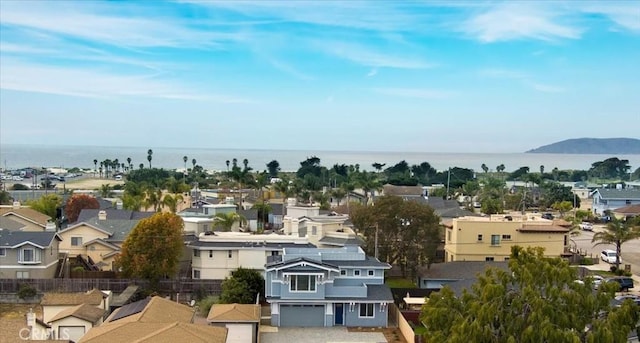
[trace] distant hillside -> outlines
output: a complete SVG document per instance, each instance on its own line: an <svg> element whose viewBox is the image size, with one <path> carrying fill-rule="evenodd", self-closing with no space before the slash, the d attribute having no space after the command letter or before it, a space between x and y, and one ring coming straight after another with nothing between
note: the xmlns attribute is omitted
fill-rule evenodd
<svg viewBox="0 0 640 343"><path fill-rule="evenodd" d="M580 138L576 139L570 139L537 148L527 151L527 153L546 153L569 154L640 154L640 140L629 138Z"/></svg>

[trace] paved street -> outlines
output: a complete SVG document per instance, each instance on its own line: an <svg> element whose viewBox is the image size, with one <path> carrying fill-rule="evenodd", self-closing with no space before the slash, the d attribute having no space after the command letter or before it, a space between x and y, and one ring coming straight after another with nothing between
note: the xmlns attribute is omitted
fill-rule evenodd
<svg viewBox="0 0 640 343"><path fill-rule="evenodd" d="M594 225L594 232L582 231L580 235L572 238L572 241L576 243L577 248L590 254L599 259L600 257L600 252L605 249L610 249L615 250L615 245L599 245L594 247L591 241L595 232L604 230L604 225ZM622 267L626 264L630 264L632 273L637 276L640 276L640 239L637 239L627 242L622 245ZM606 262L600 260L600 264L606 264Z"/></svg>

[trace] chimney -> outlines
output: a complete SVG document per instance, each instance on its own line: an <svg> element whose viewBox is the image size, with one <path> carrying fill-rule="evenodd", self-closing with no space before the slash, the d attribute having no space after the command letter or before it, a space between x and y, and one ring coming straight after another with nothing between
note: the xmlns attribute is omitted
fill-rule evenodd
<svg viewBox="0 0 640 343"><path fill-rule="evenodd" d="M121 210L123 209L123 202L121 200L117 200L116 203L116 209ZM106 213L105 214L106 216Z"/></svg>
<svg viewBox="0 0 640 343"><path fill-rule="evenodd" d="M101 210L100 212L99 210L98 216L98 220L103 221L107 219L107 214L105 210Z"/></svg>
<svg viewBox="0 0 640 343"><path fill-rule="evenodd" d="M13 209L20 209L21 207L21 203L18 201L14 201L13 204Z"/></svg>
<svg viewBox="0 0 640 343"><path fill-rule="evenodd" d="M55 222L49 221L46 223L45 230L46 231L56 231L57 227Z"/></svg>

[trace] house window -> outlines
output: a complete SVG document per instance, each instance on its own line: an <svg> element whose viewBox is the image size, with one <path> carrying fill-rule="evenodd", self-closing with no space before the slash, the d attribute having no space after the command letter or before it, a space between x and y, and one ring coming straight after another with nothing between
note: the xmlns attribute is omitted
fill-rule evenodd
<svg viewBox="0 0 640 343"><path fill-rule="evenodd" d="M0 257L5 257L6 255L6 248L0 248Z"/></svg>
<svg viewBox="0 0 640 343"><path fill-rule="evenodd" d="M228 257L230 260L233 256L233 252L232 250L228 250Z"/></svg>
<svg viewBox="0 0 640 343"><path fill-rule="evenodd" d="M316 275L291 275L290 280L290 292L315 292L316 288Z"/></svg>
<svg viewBox="0 0 640 343"><path fill-rule="evenodd" d="M203 230L204 232L208 231L209 227L208 224L204 224L203 226Z"/></svg>
<svg viewBox="0 0 640 343"><path fill-rule="evenodd" d="M483 235L482 234L478 234L477 239L478 241L482 241L483 239Z"/></svg>
<svg viewBox="0 0 640 343"><path fill-rule="evenodd" d="M201 275L201 274L200 270L194 269L193 272L193 279L200 279Z"/></svg>
<svg viewBox="0 0 640 343"><path fill-rule="evenodd" d="M485 261L494 261L494 257L487 257L486 256Z"/></svg>
<svg viewBox="0 0 640 343"><path fill-rule="evenodd" d="M500 235L491 235L491 245L499 245L500 243Z"/></svg>
<svg viewBox="0 0 640 343"><path fill-rule="evenodd" d="M200 251L196 249L194 249L193 252L193 257L200 257Z"/></svg>
<svg viewBox="0 0 640 343"><path fill-rule="evenodd" d="M340 275L345 276L347 275L347 270L340 270Z"/></svg>
<svg viewBox="0 0 640 343"><path fill-rule="evenodd" d="M17 271L16 274L16 278L19 279L26 279L30 278L29 272L27 271Z"/></svg>
<svg viewBox="0 0 640 343"><path fill-rule="evenodd" d="M503 234L505 235L502 235L502 240L511 240L511 235L507 234Z"/></svg>
<svg viewBox="0 0 640 343"><path fill-rule="evenodd" d="M447 241L451 241L451 231L447 231Z"/></svg>
<svg viewBox="0 0 640 343"><path fill-rule="evenodd" d="M360 272L361 274L360 270L356 270L358 269L354 270L354 276L360 276Z"/></svg>
<svg viewBox="0 0 640 343"><path fill-rule="evenodd" d="M374 274L374 270L368 270L368 276L372 277L376 274Z"/></svg>
<svg viewBox="0 0 640 343"><path fill-rule="evenodd" d="M374 304L372 303L363 303L359 304L359 317L363 317L372 318L374 317Z"/></svg>
<svg viewBox="0 0 640 343"><path fill-rule="evenodd" d="M82 237L71 237L71 245L74 246L81 246L82 244Z"/></svg>
<svg viewBox="0 0 640 343"><path fill-rule="evenodd" d="M41 262L40 257L40 250L32 249L34 248L24 248L19 251L19 261L17 262L24 263L37 263Z"/></svg>
<svg viewBox="0 0 640 343"><path fill-rule="evenodd" d="M209 258L213 258L213 250L209 250Z"/></svg>
<svg viewBox="0 0 640 343"><path fill-rule="evenodd" d="M317 236L317 228L316 226L312 226L312 232L311 234L315 236L316 234Z"/></svg>
<svg viewBox="0 0 640 343"><path fill-rule="evenodd" d="M272 251L271 254L271 256L279 256L280 252L276 250L277 251Z"/></svg>

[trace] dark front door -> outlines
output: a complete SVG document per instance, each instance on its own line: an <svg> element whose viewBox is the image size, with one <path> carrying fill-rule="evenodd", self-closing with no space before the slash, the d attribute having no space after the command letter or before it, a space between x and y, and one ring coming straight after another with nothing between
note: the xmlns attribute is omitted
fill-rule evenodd
<svg viewBox="0 0 640 343"><path fill-rule="evenodd" d="M344 313L343 308L343 304L341 303L336 303L335 306L334 311L335 321L335 325L344 325L343 318Z"/></svg>

